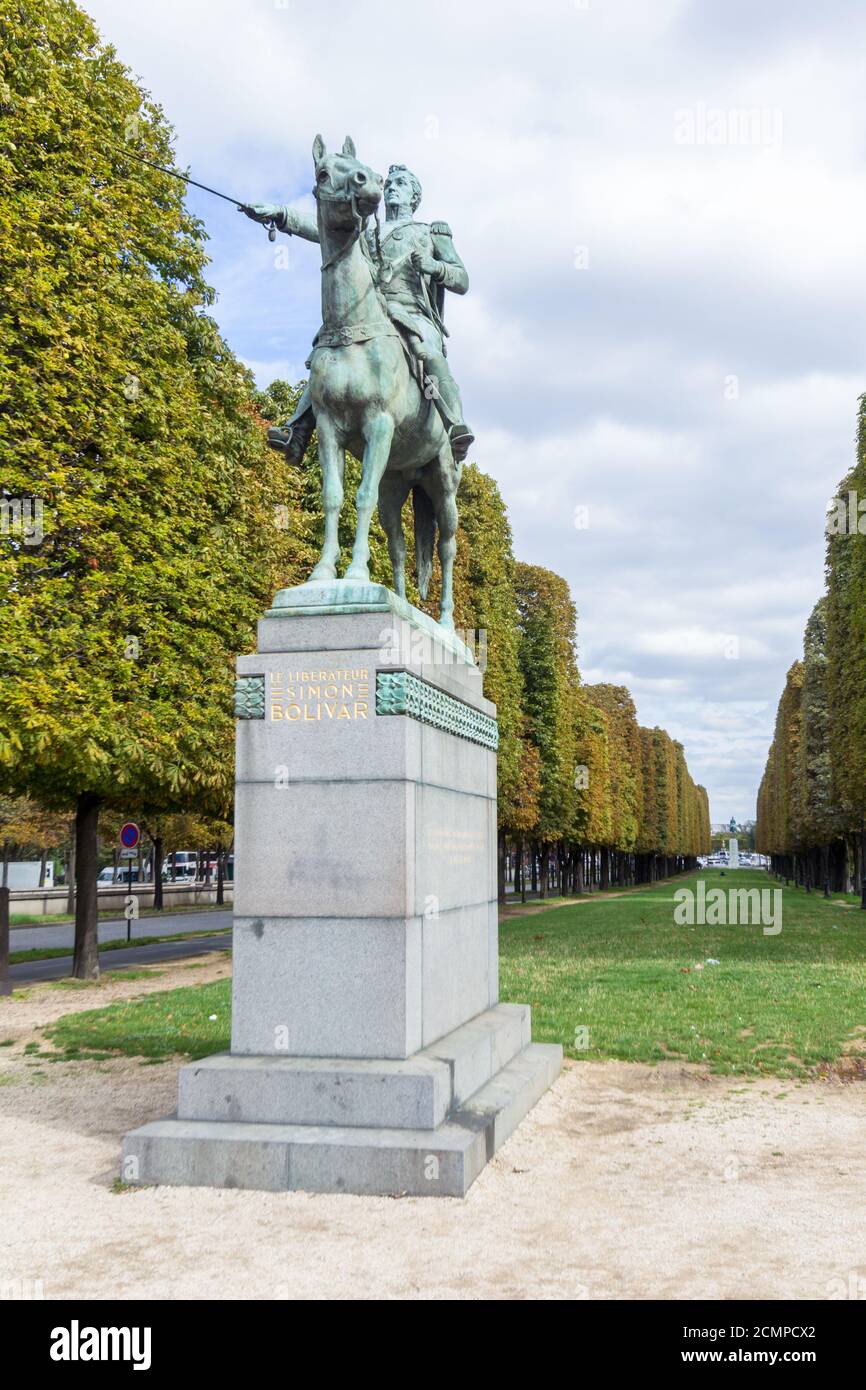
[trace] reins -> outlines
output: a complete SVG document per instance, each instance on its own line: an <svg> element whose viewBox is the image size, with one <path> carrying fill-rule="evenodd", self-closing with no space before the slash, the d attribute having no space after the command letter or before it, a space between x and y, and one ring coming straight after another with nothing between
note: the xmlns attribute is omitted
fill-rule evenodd
<svg viewBox="0 0 866 1390"><path fill-rule="evenodd" d="M351 251L356 242L360 239L363 253L373 269L373 257L362 235L369 214L365 218L358 211L355 193L339 195L330 195L314 187L313 195L316 200L337 203L347 203L351 205L354 227L350 235L341 247L321 265L322 273L330 268ZM376 280L381 275L384 264L380 234L380 225L378 213L374 213L374 237L376 249Z"/></svg>

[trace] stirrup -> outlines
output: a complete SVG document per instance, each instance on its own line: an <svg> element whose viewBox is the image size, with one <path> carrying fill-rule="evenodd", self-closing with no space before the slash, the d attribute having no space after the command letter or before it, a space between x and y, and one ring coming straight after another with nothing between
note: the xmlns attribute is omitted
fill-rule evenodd
<svg viewBox="0 0 866 1390"><path fill-rule="evenodd" d="M465 423L452 425L449 431L449 440L455 461L459 463L463 462L471 446L475 442L475 437Z"/></svg>
<svg viewBox="0 0 866 1390"><path fill-rule="evenodd" d="M267 442L269 446L283 452L288 462L300 466L303 462L304 457L309 446L312 431L304 437L303 432L299 432L296 424L282 427L270 427L268 431Z"/></svg>
<svg viewBox="0 0 866 1390"><path fill-rule="evenodd" d="M282 451L286 451L291 443L293 432L291 426L287 429L276 427L270 427L267 432L267 442L270 447Z"/></svg>

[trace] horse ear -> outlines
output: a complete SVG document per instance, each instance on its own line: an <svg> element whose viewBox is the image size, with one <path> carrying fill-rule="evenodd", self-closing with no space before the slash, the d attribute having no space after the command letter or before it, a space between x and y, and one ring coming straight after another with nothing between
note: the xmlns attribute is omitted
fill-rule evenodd
<svg viewBox="0 0 866 1390"><path fill-rule="evenodd" d="M321 134L317 134L314 140L312 150L314 161L318 164L326 153L326 146Z"/></svg>
<svg viewBox="0 0 866 1390"><path fill-rule="evenodd" d="M342 149L342 154L356 159L356 148L352 137L347 135L344 141Z"/></svg>

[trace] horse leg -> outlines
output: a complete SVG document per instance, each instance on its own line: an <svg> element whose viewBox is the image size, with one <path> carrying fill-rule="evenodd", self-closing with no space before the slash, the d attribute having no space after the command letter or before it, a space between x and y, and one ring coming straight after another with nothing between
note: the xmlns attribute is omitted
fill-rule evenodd
<svg viewBox="0 0 866 1390"><path fill-rule="evenodd" d="M406 597L405 576L405 562L406 550L402 519L402 509L411 486L406 482L405 475L396 472L390 473L386 469L379 486L378 504L380 521L386 533L395 591L401 599Z"/></svg>
<svg viewBox="0 0 866 1390"><path fill-rule="evenodd" d="M356 495L357 507L357 523L351 563L345 578L369 582L369 531L374 507L378 497L379 486L388 462L394 430L394 418L389 414L383 412L376 416L365 433L365 444L361 482Z"/></svg>
<svg viewBox="0 0 866 1390"><path fill-rule="evenodd" d="M453 569L456 552L456 535L458 520L456 497L458 476L450 445L445 443L437 459L430 467L429 476L423 477L423 485L435 507L438 530L438 548L441 570L441 594L439 624L453 631Z"/></svg>
<svg viewBox="0 0 866 1390"><path fill-rule="evenodd" d="M320 558L311 575L310 580L333 580L336 576L336 566L339 555L338 523L343 500L343 479L345 463L345 453L338 443L332 422L323 412L317 419L319 447L319 459L322 471L322 496L325 519L325 532Z"/></svg>

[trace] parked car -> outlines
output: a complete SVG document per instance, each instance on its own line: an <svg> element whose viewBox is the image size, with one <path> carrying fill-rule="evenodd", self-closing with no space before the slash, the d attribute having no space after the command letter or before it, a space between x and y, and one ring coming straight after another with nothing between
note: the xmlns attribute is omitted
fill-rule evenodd
<svg viewBox="0 0 866 1390"><path fill-rule="evenodd" d="M97 885L107 886L129 883L129 865L119 864L116 870L110 865L103 868L97 876ZM137 866L133 865L132 870L132 882L136 884L139 880L139 872Z"/></svg>

